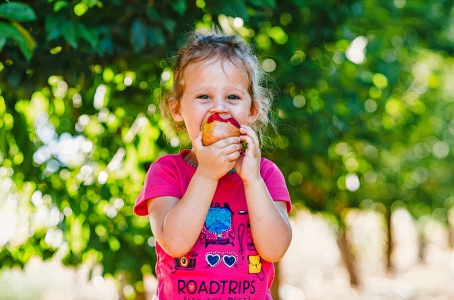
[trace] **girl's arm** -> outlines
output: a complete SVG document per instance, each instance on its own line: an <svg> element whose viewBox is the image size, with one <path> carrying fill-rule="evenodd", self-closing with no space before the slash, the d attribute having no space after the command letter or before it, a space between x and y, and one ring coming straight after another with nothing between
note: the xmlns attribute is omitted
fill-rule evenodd
<svg viewBox="0 0 454 300"><path fill-rule="evenodd" d="M284 255L290 244L292 236L292 232L287 213L286 203L283 201L274 201L271 197L265 183L260 174L260 169L261 155L257 136L253 130L248 126L243 125L240 130L242 134L241 139L247 143L245 154L238 159L236 169L243 181L248 209L252 235L255 247L262 258L268 261L273 262L278 261Z"/></svg>
<svg viewBox="0 0 454 300"><path fill-rule="evenodd" d="M201 134L199 134L193 142L193 149L198 161L198 166L196 171L189 184L185 193L181 199L169 196L150 199L147 203L151 228L156 239L167 254L174 257L180 257L188 253L196 242L202 229L216 189L219 179L234 167L236 161L240 154L241 144L237 137L222 140L208 147L202 147Z"/></svg>
<svg viewBox="0 0 454 300"><path fill-rule="evenodd" d="M196 242L199 236L212 200L218 182L197 173L196 171L183 197L180 199L171 196L159 197L148 200L148 209L151 229L156 239L167 254L173 257L180 257L188 253Z"/></svg>
<svg viewBox="0 0 454 300"><path fill-rule="evenodd" d="M262 179L251 181L244 183L252 236L255 247L261 257L265 260L271 262L275 262L281 259L287 250L290 244L292 236L292 232L287 213L287 204L283 201L274 201L271 197L265 184Z"/></svg>

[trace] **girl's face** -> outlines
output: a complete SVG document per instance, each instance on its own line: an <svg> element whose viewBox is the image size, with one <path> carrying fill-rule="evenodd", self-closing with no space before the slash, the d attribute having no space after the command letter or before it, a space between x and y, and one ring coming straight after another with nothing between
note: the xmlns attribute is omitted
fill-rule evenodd
<svg viewBox="0 0 454 300"><path fill-rule="evenodd" d="M187 66L183 78L184 91L179 102L175 99L171 99L170 104L170 109L173 117L176 122L184 122L191 140L199 133L204 122L211 115L216 113L225 119L232 117L242 125L248 125L253 123L257 119L259 108L253 106L251 97L249 93L249 80L245 70L238 67L228 60L212 59L194 63Z"/></svg>

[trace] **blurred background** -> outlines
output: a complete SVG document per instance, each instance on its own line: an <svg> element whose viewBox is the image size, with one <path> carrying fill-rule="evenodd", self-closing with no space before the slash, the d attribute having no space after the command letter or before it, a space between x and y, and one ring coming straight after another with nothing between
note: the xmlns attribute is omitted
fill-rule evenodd
<svg viewBox="0 0 454 300"><path fill-rule="evenodd" d="M149 299L156 286L154 240L146 217L135 217L132 208L150 164L163 154L179 152L184 146L181 137L166 128L156 105L172 83L172 59L191 30L216 26L228 33L237 33L253 45L269 78L266 84L276 92L272 114L277 123L277 134L271 131L262 155L276 162L284 174L294 205L291 217L295 237L286 256L276 265L277 275L273 288L274 299L426 299L441 300L454 298L454 213L453 160L454 130L454 2L446 0L326 1L304 0L177 0L173 1L133 0L37 0L24 2L0 0L0 299Z"/></svg>

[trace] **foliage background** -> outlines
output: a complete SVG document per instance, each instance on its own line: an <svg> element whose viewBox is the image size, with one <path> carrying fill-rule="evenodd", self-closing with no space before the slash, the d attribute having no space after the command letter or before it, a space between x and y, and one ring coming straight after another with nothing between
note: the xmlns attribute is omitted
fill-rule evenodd
<svg viewBox="0 0 454 300"><path fill-rule="evenodd" d="M59 252L67 263L73 265L89 260L102 265L105 276L123 276L134 283L137 293L143 291L142 275L151 273L155 262L153 242L147 219L133 216L132 207L150 163L165 153L176 153L181 149L179 137L166 129L156 104L172 82L171 59L192 29L218 26L228 33L238 33L254 46L271 78L269 84L277 92L274 110L279 134L271 137L275 147L264 149L264 155L277 163L285 176L294 203L321 212L341 228L346 211L353 207L374 209L388 216L398 207L406 207L415 218L429 215L443 223L449 222L448 211L454 203L452 183L454 131L454 58L454 10L452 1L361 0L357 1L265 0L204 1L84 0L65 1L38 0L29 2L8 1L0 4L0 206L3 211L0 220L0 268L23 265L34 255L48 258Z"/></svg>

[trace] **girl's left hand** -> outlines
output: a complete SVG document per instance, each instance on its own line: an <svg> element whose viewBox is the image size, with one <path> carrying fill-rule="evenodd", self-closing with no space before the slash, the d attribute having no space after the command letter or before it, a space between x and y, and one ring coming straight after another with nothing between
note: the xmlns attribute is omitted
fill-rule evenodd
<svg viewBox="0 0 454 300"><path fill-rule="evenodd" d="M235 168L237 173L245 183L251 181L261 178L260 171L261 154L259 145L259 141L257 136L255 132L250 127L245 125L241 125L240 132L241 133L240 138L241 141L245 141L247 146L244 155L240 155L236 163Z"/></svg>

